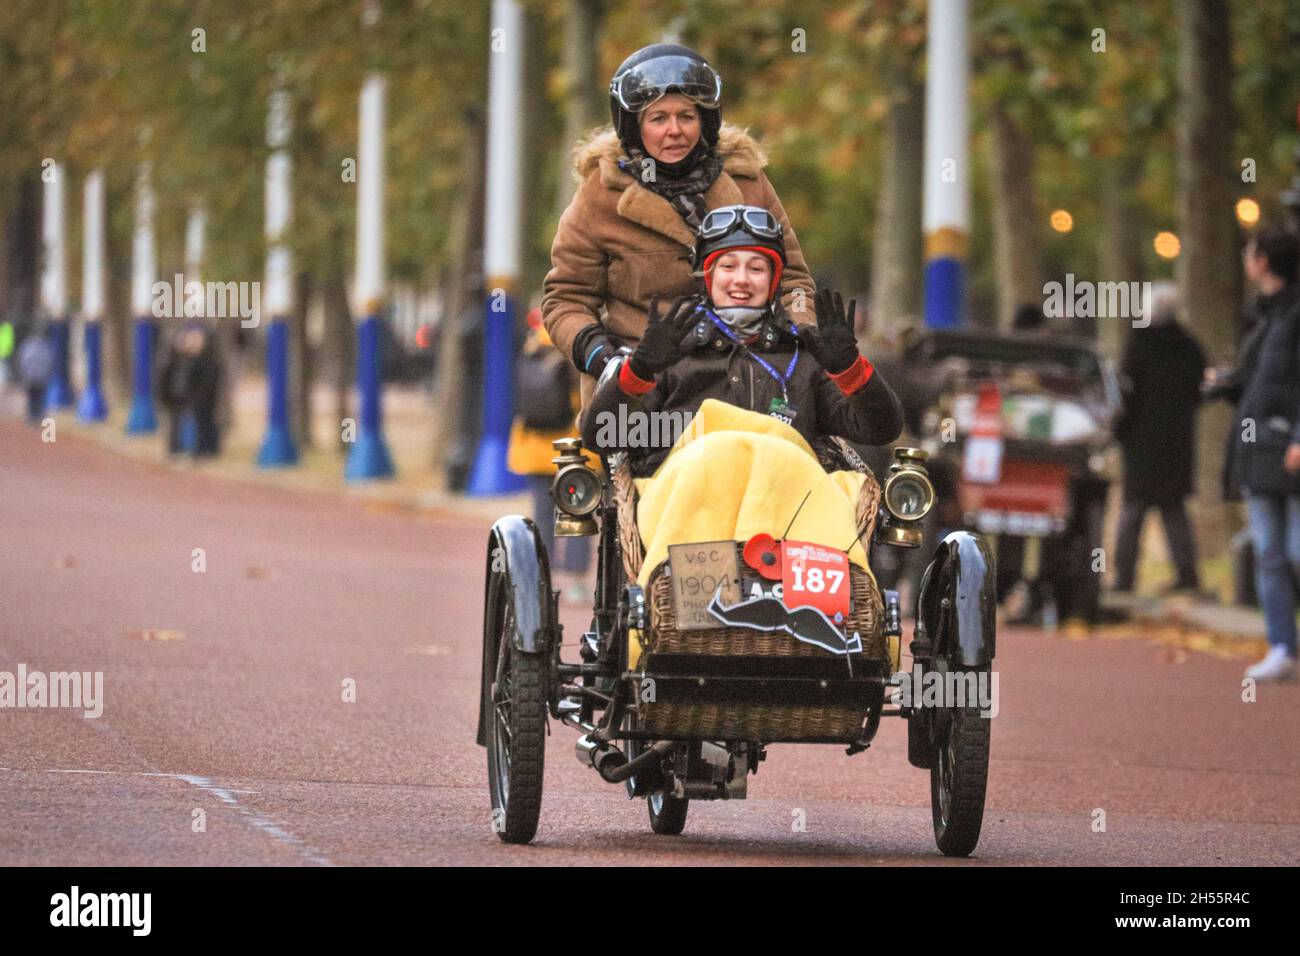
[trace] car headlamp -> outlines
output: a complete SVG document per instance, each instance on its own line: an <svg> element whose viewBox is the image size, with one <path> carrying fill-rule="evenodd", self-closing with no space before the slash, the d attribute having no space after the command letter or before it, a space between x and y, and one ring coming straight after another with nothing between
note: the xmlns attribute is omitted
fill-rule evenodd
<svg viewBox="0 0 1300 956"><path fill-rule="evenodd" d="M900 471L893 474L887 479L883 494L886 507L894 518L904 521L915 521L923 519L934 504L934 491L927 477L919 473L908 471Z"/></svg>
<svg viewBox="0 0 1300 956"><path fill-rule="evenodd" d="M552 481L552 493L556 506L562 511L572 516L579 517L591 514L598 507L601 497L601 481L585 464L569 464L561 467Z"/></svg>
<svg viewBox="0 0 1300 956"><path fill-rule="evenodd" d="M923 533L918 525L932 509L935 501L935 492L925 467L929 452L918 448L901 447L894 450L896 460L890 467L890 473L882 488L882 501L888 518L881 530L881 539L886 543L906 547L920 547Z"/></svg>
<svg viewBox="0 0 1300 956"><path fill-rule="evenodd" d="M587 466L580 438L566 438L553 441L553 447L560 454L551 460L559 467L551 485L551 495L557 509L555 532L556 536L583 536L595 534L598 529L595 521L591 516L600 505L603 493L603 480Z"/></svg>

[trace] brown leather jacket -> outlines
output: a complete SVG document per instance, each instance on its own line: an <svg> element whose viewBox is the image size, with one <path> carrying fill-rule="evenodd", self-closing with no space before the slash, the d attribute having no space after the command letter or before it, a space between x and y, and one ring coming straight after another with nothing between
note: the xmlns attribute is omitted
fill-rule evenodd
<svg viewBox="0 0 1300 956"><path fill-rule="evenodd" d="M744 349L715 330L706 330L700 345L657 378L655 388L641 395L627 395L618 382L619 361L609 364L582 417L581 431L585 447L603 454L627 449L635 476L651 475L667 455L675 438L706 398L712 398L755 411L771 413L773 401L783 399L781 384ZM785 388L795 413L791 424L812 445L822 436L837 435L861 444L884 445L896 440L903 428L903 410L898 397L878 372L873 371L865 384L847 396L802 346ZM792 334L783 331L768 348L755 344L750 348L778 373L784 375L795 357L796 341ZM671 413L643 416L637 434L637 413Z"/></svg>

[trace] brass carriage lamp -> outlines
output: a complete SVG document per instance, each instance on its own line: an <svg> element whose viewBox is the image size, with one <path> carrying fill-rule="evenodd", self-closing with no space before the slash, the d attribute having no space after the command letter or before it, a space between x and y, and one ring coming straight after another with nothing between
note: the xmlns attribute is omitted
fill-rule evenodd
<svg viewBox="0 0 1300 956"><path fill-rule="evenodd" d="M891 466L882 490L882 500L886 513L880 536L883 543L910 548L919 547L922 543L923 533L920 524L932 508L935 500L935 493L926 468L929 453L922 449L903 446L894 449L895 461Z"/></svg>
<svg viewBox="0 0 1300 956"><path fill-rule="evenodd" d="M598 527L593 515L603 496L600 477L587 466L581 438L572 437L553 440L553 448L558 454L552 461L558 469L551 486L551 494L556 507L554 535L558 537L597 535Z"/></svg>

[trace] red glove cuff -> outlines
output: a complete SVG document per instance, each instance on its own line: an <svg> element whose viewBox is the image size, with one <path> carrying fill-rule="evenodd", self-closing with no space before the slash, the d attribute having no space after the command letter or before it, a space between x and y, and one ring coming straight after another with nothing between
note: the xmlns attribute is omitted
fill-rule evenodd
<svg viewBox="0 0 1300 956"><path fill-rule="evenodd" d="M874 371L874 366L863 356L859 355L857 361L847 369L840 373L836 374L827 373L845 395L850 395L862 388L869 380Z"/></svg>
<svg viewBox="0 0 1300 956"><path fill-rule="evenodd" d="M655 386L655 381L641 378L632 371L630 361L624 360L619 371L618 382L624 393L632 395L639 395L651 391Z"/></svg>

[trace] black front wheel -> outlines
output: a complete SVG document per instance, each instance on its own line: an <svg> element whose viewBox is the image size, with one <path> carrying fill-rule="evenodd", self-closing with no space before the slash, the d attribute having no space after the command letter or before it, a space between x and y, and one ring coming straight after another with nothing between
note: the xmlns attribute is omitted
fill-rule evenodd
<svg viewBox="0 0 1300 956"><path fill-rule="evenodd" d="M661 835L679 835L684 831L690 802L688 798L679 798L661 791L650 795L647 799L651 828L654 833Z"/></svg>
<svg viewBox="0 0 1300 956"><path fill-rule="evenodd" d="M967 856L975 849L981 832L987 785L991 732L990 719L981 715L981 708L977 705L950 708L934 742L930 761L932 814L936 843L945 856Z"/></svg>
<svg viewBox="0 0 1300 956"><path fill-rule="evenodd" d="M689 798L678 798L660 789L654 789L646 795L651 830L658 835L679 835L684 831L689 805ZM661 768L656 767L637 777L627 780L627 789L630 796L634 797L663 785L664 777ZM626 744L626 755L629 760L634 760L644 752L645 742L630 738ZM624 727L631 730L640 729L636 706L629 708L624 720Z"/></svg>
<svg viewBox="0 0 1300 956"><path fill-rule="evenodd" d="M487 726L488 771L493 830L507 843L528 843L535 837L541 808L547 713L546 691L548 663L545 655L518 652L513 641L515 625L510 588L504 574L494 582L492 612L488 615L489 627L495 622L495 660L489 663L490 680L484 681L484 710Z"/></svg>

